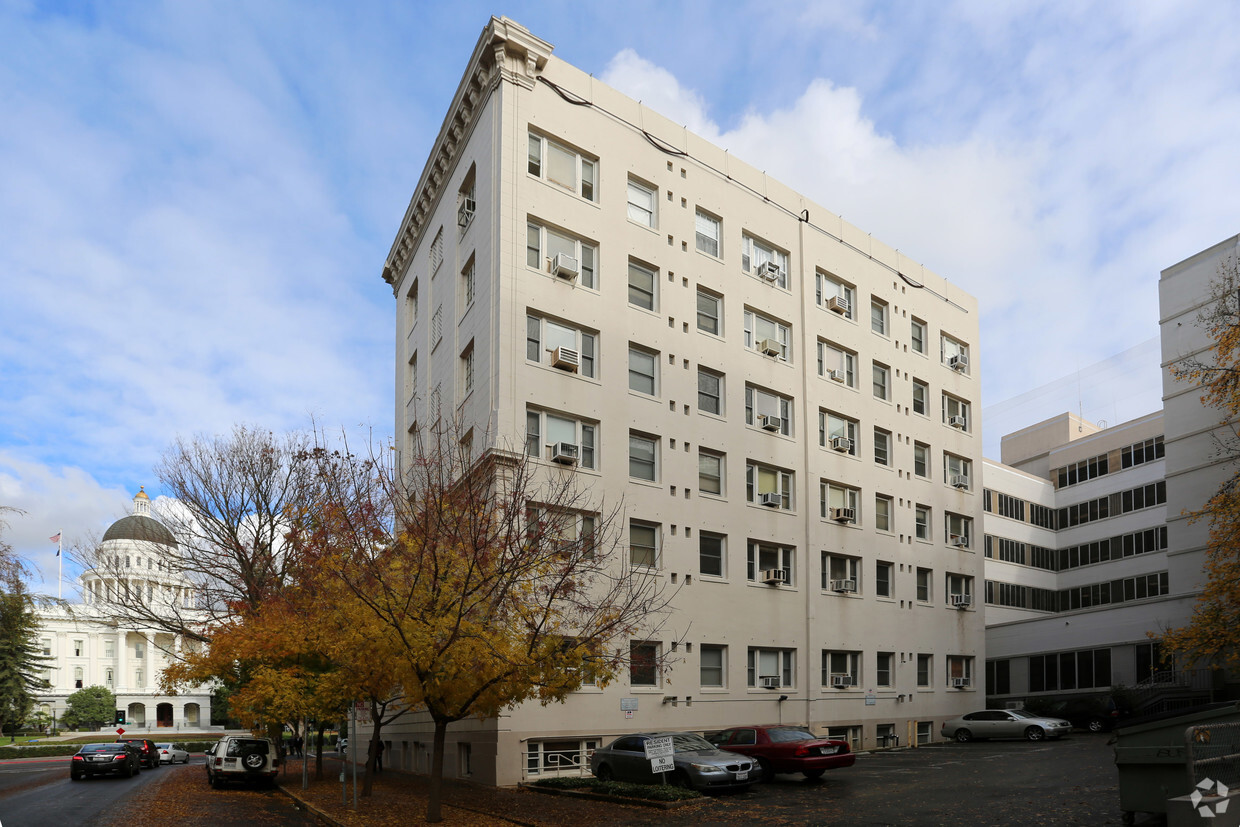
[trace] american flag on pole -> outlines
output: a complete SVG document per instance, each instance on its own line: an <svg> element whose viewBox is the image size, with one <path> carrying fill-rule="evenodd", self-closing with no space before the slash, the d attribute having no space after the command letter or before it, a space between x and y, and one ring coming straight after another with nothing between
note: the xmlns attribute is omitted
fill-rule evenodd
<svg viewBox="0 0 1240 827"><path fill-rule="evenodd" d="M62 532L58 532L57 534L49 538L50 541L58 544L57 556L60 557L60 551L59 544L61 540Z"/></svg>

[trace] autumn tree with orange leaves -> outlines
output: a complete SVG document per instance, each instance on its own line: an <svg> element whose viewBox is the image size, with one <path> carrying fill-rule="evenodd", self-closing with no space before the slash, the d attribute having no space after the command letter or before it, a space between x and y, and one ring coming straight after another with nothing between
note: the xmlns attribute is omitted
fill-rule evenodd
<svg viewBox="0 0 1240 827"><path fill-rule="evenodd" d="M447 727L466 718L488 718L523 702L557 703L587 682L604 686L628 663L630 639L656 639L669 607L660 579L629 565L629 547L623 543L623 510L594 500L572 469L532 461L523 451L487 450L477 457L457 426L424 434L419 447L402 461L323 449L315 453L331 516L320 522L321 534L306 547L327 557L316 570L334 573L375 621L367 626L391 655L390 665L412 711L433 723L434 733L428 821L441 821L440 797Z"/></svg>
<svg viewBox="0 0 1240 827"><path fill-rule="evenodd" d="M1205 569L1207 579L1187 625L1161 635L1162 647L1186 660L1233 668L1240 666L1240 469L1231 474L1202 508L1190 514L1191 521L1208 520L1209 530ZM1217 457L1233 461L1240 458L1240 327L1240 259L1233 255L1221 261L1211 287L1211 299L1197 319L1213 343L1205 358L1191 357L1171 366L1175 379L1201 387L1201 401L1222 414L1216 434Z"/></svg>

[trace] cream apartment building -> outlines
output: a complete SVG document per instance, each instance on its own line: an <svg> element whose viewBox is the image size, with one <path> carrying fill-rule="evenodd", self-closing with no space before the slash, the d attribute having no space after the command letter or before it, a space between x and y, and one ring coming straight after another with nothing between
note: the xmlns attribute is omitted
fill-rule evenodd
<svg viewBox="0 0 1240 827"><path fill-rule="evenodd" d="M585 687L562 705L517 707L497 719L453 725L448 732L445 772L501 785L581 768L588 750L626 732L714 729L740 722L802 724L865 746L936 738L941 721L984 703L978 334L975 298L783 184L552 55L553 47L509 19L492 19L481 34L382 270L396 297L396 433L404 440L438 418L459 415L474 426L472 450L522 445L550 473L575 473L600 502L625 502L629 561L678 591L664 638L621 643L632 655L658 654L670 660L669 670L634 669L604 690ZM384 729L389 761L398 768L427 771L431 726L413 713Z"/></svg>

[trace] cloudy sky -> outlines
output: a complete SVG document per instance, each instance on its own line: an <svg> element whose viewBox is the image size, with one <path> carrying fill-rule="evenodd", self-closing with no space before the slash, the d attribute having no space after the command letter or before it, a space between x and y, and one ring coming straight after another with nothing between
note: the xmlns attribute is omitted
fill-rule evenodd
<svg viewBox="0 0 1240 827"><path fill-rule="evenodd" d="M35 587L55 593L54 533L80 538L126 513L137 485L159 495L151 468L173 436L223 432L239 421L282 430L319 422L391 431L394 303L379 271L476 38L492 13L506 13L555 46L555 54L679 121L969 290L980 299L986 453L997 457L999 435L1068 409L1112 424L1158 409L1158 271L1240 231L1240 5L1221 2L742 2L510 3L504 8L475 2L49 3L0 1L0 503L23 509L6 536L45 576Z"/></svg>

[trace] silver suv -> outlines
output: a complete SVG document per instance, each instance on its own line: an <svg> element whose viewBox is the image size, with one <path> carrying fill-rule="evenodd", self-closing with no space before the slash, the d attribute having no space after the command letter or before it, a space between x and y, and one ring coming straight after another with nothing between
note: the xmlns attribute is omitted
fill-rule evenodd
<svg viewBox="0 0 1240 827"><path fill-rule="evenodd" d="M225 736L206 752L208 784L218 789L230 782L247 784L262 783L269 786L274 784L278 771L279 760L275 745L271 739L248 736Z"/></svg>

